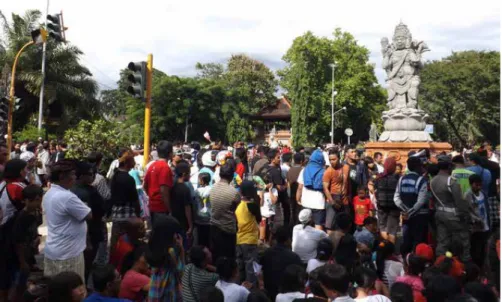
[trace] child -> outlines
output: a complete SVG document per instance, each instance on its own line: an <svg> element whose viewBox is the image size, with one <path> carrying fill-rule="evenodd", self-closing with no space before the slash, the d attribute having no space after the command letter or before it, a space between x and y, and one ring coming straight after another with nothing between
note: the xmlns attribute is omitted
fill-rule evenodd
<svg viewBox="0 0 502 302"><path fill-rule="evenodd" d="M119 297L120 298L128 299L132 301L142 301L144 300L149 289L150 279L148 265L145 258L145 246L139 246L128 254L127 254L123 261L121 275L123 276L120 288Z"/></svg>
<svg viewBox="0 0 502 302"><path fill-rule="evenodd" d="M249 294L249 289L252 285L247 282L244 282L243 285L239 285L233 282L238 281L238 272L237 265L235 259L224 257L218 259L217 264L217 272L219 276L219 280L216 284L215 287L219 289L223 292L225 302L246 302Z"/></svg>
<svg viewBox="0 0 502 302"><path fill-rule="evenodd" d="M20 212L14 223L12 234L13 241L17 259L17 272L15 276L14 284L16 288L16 296L20 297L24 291L30 271L35 263L35 256L38 252L38 246L40 243L40 237L38 233L38 227L42 224L41 205L43 194L43 189L37 185L29 185L22 190L24 208Z"/></svg>
<svg viewBox="0 0 502 302"><path fill-rule="evenodd" d="M457 255L463 255L463 248L462 243L457 241L453 241L450 246L450 251L448 251L443 255L439 256L436 260L434 266L439 268L439 269L443 274L448 275L457 279L460 283L464 277L465 271L464 263L461 262Z"/></svg>
<svg viewBox="0 0 502 302"><path fill-rule="evenodd" d="M254 272L253 266L253 262L257 260L257 250L259 239L259 232L258 223L262 220L260 212L260 201L257 192L257 190L253 182L247 180L242 182L240 191L241 197L241 201L235 210L235 214L237 221L238 229L237 233L236 250L237 260L241 279L239 281L247 281L256 284L257 282Z"/></svg>
<svg viewBox="0 0 502 302"><path fill-rule="evenodd" d="M195 223L197 227L196 241L198 245L200 245L208 247L210 243L209 244L210 233L209 235L210 225L210 220L211 206L209 198L211 188L210 184L211 180L211 174L203 172L198 174L198 179L199 185L195 192L195 202L194 211Z"/></svg>
<svg viewBox="0 0 502 302"><path fill-rule="evenodd" d="M263 242L270 241L271 237L266 235L273 230L273 225L274 217L276 213L276 206L278 199L278 192L276 188L273 188L273 184L269 183L265 188L263 195L263 200L261 204L261 208L260 208L262 219L260 225L260 241Z"/></svg>
<svg viewBox="0 0 502 302"><path fill-rule="evenodd" d="M400 276L403 269L403 265L395 255L395 245L390 242L381 242L378 247L376 257L377 274L380 279L390 288L394 284L397 277Z"/></svg>
<svg viewBox="0 0 502 302"><path fill-rule="evenodd" d="M355 214L354 218L354 222L359 228L363 226L364 222L364 219L370 216L374 216L374 208L371 200L367 196L365 187L360 186L358 189L358 196L354 197L353 201Z"/></svg>
<svg viewBox="0 0 502 302"><path fill-rule="evenodd" d="M355 270L354 275L355 299L353 299L357 302L368 302L373 301L386 302L391 301L385 297L389 295L389 291L386 286L377 279L377 275L375 271L371 269L363 267L360 267ZM380 292L384 292L381 295Z"/></svg>
<svg viewBox="0 0 502 302"><path fill-rule="evenodd" d="M397 163L396 165L395 174L401 176L402 174L403 169L403 165L401 163Z"/></svg>
<svg viewBox="0 0 502 302"><path fill-rule="evenodd" d="M396 278L396 282L400 282L405 283L411 286L413 291L414 301L417 302L424 302L426 301L422 293L425 288L420 275L424 272L425 268L425 260L418 256L412 254L408 254L405 261L405 276L401 276Z"/></svg>
<svg viewBox="0 0 502 302"><path fill-rule="evenodd" d="M482 191L482 179L478 174L474 174L469 177L470 190L465 193L465 200L471 202L472 208L471 218L473 222L473 226L471 238L471 254L473 262L477 264L479 267L483 267L485 258L487 244L490 234L488 208L487 199L485 195Z"/></svg>
<svg viewBox="0 0 502 302"><path fill-rule="evenodd" d="M315 259L312 259L308 260L307 268L306 270L307 274L309 274L316 269L326 264L330 260L332 259L333 245L330 239L326 238L318 242L317 249L317 255Z"/></svg>

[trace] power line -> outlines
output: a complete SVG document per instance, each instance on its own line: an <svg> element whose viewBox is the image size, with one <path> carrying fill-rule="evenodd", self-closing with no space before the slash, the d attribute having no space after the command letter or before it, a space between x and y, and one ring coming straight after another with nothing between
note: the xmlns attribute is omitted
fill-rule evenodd
<svg viewBox="0 0 502 302"><path fill-rule="evenodd" d="M114 83L116 83L116 80L113 79L105 73L103 72L95 66L88 61L89 60L84 59L84 57L79 58L81 59L85 62L91 67L95 70L97 71L104 76Z"/></svg>

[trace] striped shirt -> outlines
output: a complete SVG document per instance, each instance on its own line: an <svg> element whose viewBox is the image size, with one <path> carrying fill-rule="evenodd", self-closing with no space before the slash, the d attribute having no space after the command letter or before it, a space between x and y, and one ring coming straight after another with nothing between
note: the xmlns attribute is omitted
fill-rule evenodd
<svg viewBox="0 0 502 302"><path fill-rule="evenodd" d="M233 234L236 234L237 230L237 224L235 214L234 212L240 200L240 196L233 186L224 181L220 181L214 185L210 192L211 212L211 218L210 223L225 232Z"/></svg>
<svg viewBox="0 0 502 302"><path fill-rule="evenodd" d="M208 287L214 286L218 280L218 275L197 267L193 264L189 264L185 267L182 282L182 288L183 286L182 294L184 302L195 302L200 301L199 295L202 290Z"/></svg>

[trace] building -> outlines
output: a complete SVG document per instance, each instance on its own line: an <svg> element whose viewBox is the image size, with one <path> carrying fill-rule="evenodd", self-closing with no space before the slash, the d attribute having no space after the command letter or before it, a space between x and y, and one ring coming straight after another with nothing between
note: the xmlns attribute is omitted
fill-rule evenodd
<svg viewBox="0 0 502 302"><path fill-rule="evenodd" d="M257 114L252 117L255 122L255 132L256 134L254 142L258 144L268 143L270 146L277 145L284 145L291 146L291 139L292 135L291 128L291 105L286 96L281 96L274 105L264 108Z"/></svg>

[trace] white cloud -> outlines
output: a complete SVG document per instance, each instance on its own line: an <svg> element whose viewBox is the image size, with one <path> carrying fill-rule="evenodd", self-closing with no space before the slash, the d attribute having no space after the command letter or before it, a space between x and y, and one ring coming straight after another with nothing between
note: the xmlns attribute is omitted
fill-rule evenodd
<svg viewBox="0 0 502 302"><path fill-rule="evenodd" d="M100 83L107 86L113 86L119 75L119 70L125 67L129 61L144 60L149 52L154 53L154 66L168 74L195 75L195 62L223 61L233 53L244 52L263 60L274 68L281 67L281 58L296 37L309 30L313 31L316 35L329 36L337 26L353 34L360 43L371 50L371 62L376 64L376 73L381 83L384 74L380 67L380 38L384 36L391 38L395 26L401 20L408 25L415 39L426 41L432 51L426 54L426 59L438 59L447 55L454 50L477 49L500 50L500 5L498 0L479 0L475 2L427 0L419 1L353 1L313 0L309 1L275 0L236 1L224 0L181 0L173 1L145 0L141 1L95 0L80 1L70 0L51 0L51 14L63 9L65 25L69 27L67 37L85 52L84 60ZM39 9L45 13L45 0L4 0L1 9L6 15L14 12L21 14L27 9Z"/></svg>

